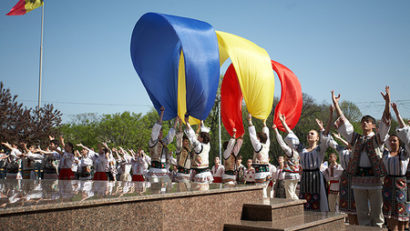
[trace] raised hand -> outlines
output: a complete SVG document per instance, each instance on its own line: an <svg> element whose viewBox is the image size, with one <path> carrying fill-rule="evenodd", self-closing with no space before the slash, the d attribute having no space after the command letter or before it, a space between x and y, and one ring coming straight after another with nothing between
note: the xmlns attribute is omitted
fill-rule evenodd
<svg viewBox="0 0 410 231"><path fill-rule="evenodd" d="M320 130L324 130L324 126L323 121L320 120L316 118L315 120L318 125L318 126Z"/></svg>
<svg viewBox="0 0 410 231"><path fill-rule="evenodd" d="M339 93L338 96L335 96L334 90L331 91L332 99L332 100L334 104L338 104L339 101L341 96L340 95Z"/></svg>
<svg viewBox="0 0 410 231"><path fill-rule="evenodd" d="M385 89L385 95L382 91L381 94L386 102L390 102L390 90L389 86L386 86Z"/></svg>
<svg viewBox="0 0 410 231"><path fill-rule="evenodd" d="M398 107L397 109L397 104L395 103L391 103L391 106L395 113L398 114L399 114Z"/></svg>
<svg viewBox="0 0 410 231"><path fill-rule="evenodd" d="M286 122L286 118L284 114L280 113L279 114L279 120L284 123Z"/></svg>
<svg viewBox="0 0 410 231"><path fill-rule="evenodd" d="M189 115L190 114L186 113L184 119L186 124L189 124Z"/></svg>

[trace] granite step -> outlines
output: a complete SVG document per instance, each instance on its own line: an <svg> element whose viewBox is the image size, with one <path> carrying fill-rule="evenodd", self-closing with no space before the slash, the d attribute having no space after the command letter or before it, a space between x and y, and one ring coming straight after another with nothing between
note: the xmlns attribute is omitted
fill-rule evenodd
<svg viewBox="0 0 410 231"><path fill-rule="evenodd" d="M293 200L277 198L267 198L262 200L255 203L249 204L244 204L243 206L241 220L254 221L274 221L278 220L279 221L285 218L302 215L304 213L303 204L307 201L303 200Z"/></svg>
<svg viewBox="0 0 410 231"><path fill-rule="evenodd" d="M329 213L313 212L306 211L296 216L291 216L281 219L282 220L266 221L240 220L235 223L229 223L224 225L224 231L266 231L270 230L281 231L306 230L319 230L323 231L342 230L347 230L344 221L346 214L327 212Z"/></svg>
<svg viewBox="0 0 410 231"><path fill-rule="evenodd" d="M346 224L346 230L353 231L388 231L388 229L386 228L380 228L372 226L366 226L352 225Z"/></svg>

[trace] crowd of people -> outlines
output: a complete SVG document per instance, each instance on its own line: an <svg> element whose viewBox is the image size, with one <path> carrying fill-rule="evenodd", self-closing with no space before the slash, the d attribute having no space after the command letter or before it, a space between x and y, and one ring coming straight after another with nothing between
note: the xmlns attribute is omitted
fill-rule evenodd
<svg viewBox="0 0 410 231"><path fill-rule="evenodd" d="M239 154L243 141L243 135L237 138L235 128L231 139L223 144L223 163L218 156L214 160L214 166L210 168L209 154L210 150L210 140L209 129L201 122L196 132L191 126L187 115L185 118L185 129L180 118L176 118L173 126L165 137L162 131L162 120L165 108L161 107L160 119L153 126L149 144L149 155L142 151L126 150L122 147L111 148L105 143L100 144L98 152L81 144L76 144L81 151L75 150L73 144L60 137L59 141L51 137L49 147L44 150L32 145L22 144L20 150L16 144L2 143L10 152L0 154L0 177L10 179L43 179L111 181L184 182L236 184L260 184L264 186L264 196L292 199L306 199L305 209L316 211L341 211L347 213L351 224L369 225L382 227L386 219L389 230L403 230L409 220L407 184L410 179L408 168L410 145L410 128L401 117L396 104L390 102L390 90L388 86L382 94L385 101L385 108L381 119L377 126L376 119L368 115L361 119L361 134L355 132L352 125L344 115L339 105L340 95L336 96L332 90L332 103L327 123L316 120L320 131L310 130L307 135L307 146L303 145L287 124L285 115L280 114L279 119L286 131L284 139L275 124L272 128L277 141L282 149L284 154L277 154L278 166L271 165L269 156L270 142L269 130L264 120L262 131L257 132L252 122L252 115L248 115L248 131L253 150L253 158L246 161L246 167L242 163L242 158ZM389 133L391 121L390 107L395 112L399 125L395 133ZM167 147L176 138L175 158ZM328 160L324 161L325 155L329 148L335 150L328 155ZM329 134L333 124L338 133ZM333 122L334 111L339 117Z"/></svg>

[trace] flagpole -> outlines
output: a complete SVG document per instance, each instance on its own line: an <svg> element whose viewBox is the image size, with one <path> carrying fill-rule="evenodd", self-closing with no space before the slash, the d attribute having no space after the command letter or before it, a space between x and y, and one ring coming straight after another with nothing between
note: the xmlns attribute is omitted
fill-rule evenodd
<svg viewBox="0 0 410 231"><path fill-rule="evenodd" d="M44 1L42 6L41 21L41 37L40 52L40 56L39 73L39 81L38 98L38 109L42 108L41 107L41 103L42 79L42 68L43 50L43 35L44 17L44 8L45 4Z"/></svg>
<svg viewBox="0 0 410 231"><path fill-rule="evenodd" d="M216 97L218 97L218 121L219 137L219 157L221 161L222 159L222 151L221 134L221 97L220 95Z"/></svg>

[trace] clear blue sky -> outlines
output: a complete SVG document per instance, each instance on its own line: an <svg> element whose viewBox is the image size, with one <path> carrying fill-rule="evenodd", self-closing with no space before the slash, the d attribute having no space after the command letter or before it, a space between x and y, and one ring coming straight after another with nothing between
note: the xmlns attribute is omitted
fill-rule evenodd
<svg viewBox="0 0 410 231"><path fill-rule="evenodd" d="M342 95L342 99L353 101L360 107L362 113L380 117L383 109L383 100L380 94L386 84L391 86L392 100L399 102L399 107L404 117L410 118L410 1L349 0L337 1L260 0L256 1L243 0L215 1L170 0L74 1L46 1L45 16L43 75L43 103L53 103L64 115L64 121L68 123L73 115L86 112L109 113L128 111L145 113L152 108L152 104L132 64L129 51L131 34L136 21L146 12L157 12L194 18L210 23L215 29L235 34L246 38L267 50L271 58L289 67L298 76L304 92L310 95L319 103L325 102L330 103L330 90L334 89ZM37 9L23 16L4 16L18 0L0 0L0 80L15 94L19 95L19 100L29 107L37 106L41 9ZM279 82L277 78L275 96L280 96Z"/></svg>

